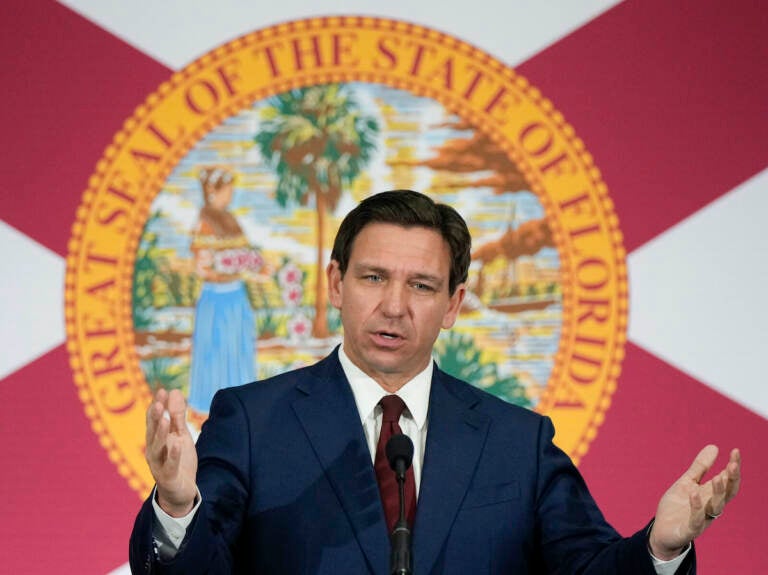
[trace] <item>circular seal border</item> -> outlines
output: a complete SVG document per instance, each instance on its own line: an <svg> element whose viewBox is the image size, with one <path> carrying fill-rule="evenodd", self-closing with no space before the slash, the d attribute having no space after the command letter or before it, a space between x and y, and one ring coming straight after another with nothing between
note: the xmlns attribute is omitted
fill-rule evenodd
<svg viewBox="0 0 768 575"><path fill-rule="evenodd" d="M130 392L142 415L152 398L134 349L130 296L133 268L142 227L128 229L123 251L114 256L118 269L112 278L112 324L87 325L87 310L81 309L78 298L82 286L80 272L101 255L89 252L88 231L106 189L118 178L120 160L125 158L129 144L148 130L169 144L132 196L134 204L123 215L131 222L146 221L152 201L178 161L210 130L251 103L288 90L310 85L350 81L380 83L433 99L490 137L517 165L543 204L560 255L563 274L563 329L549 382L561 380L565 374L575 333L573 328L576 303L573 256L568 247L568 233L555 215L558 207L549 195L541 172L532 165L531 158L502 134L501 119L490 113L494 102L486 105L485 113L467 104L467 98L430 84L417 77L410 78L387 71L333 69L301 70L282 78L275 77L263 87L230 96L225 103L207 112L194 129L172 139L151 121L168 100L219 64L223 67L231 57L276 41L340 32L375 34L384 33L425 46L441 48L454 57L463 57L501 80L498 84L515 88L569 145L569 158L586 177L602 214L606 214L603 233L612 250L611 275L616 297L611 303L614 339L604 356L603 385L587 422L569 453L576 462L586 453L609 406L619 373L626 336L628 300L625 257L622 237L607 189L588 151L559 111L528 81L478 48L438 31L401 21L380 18L338 16L286 22L245 35L207 53L160 85L123 125L97 165L76 215L68 251L65 290L65 313L67 328L67 346L78 392L93 429L111 459L132 488L144 495L152 488L145 473L139 473L115 440L113 426L108 422L96 390L91 384L94 355L85 357L84 334L97 333L96 337L114 335L128 381L119 393ZM549 385L537 409L557 419L557 386ZM96 354L107 370L113 367L102 352Z"/></svg>

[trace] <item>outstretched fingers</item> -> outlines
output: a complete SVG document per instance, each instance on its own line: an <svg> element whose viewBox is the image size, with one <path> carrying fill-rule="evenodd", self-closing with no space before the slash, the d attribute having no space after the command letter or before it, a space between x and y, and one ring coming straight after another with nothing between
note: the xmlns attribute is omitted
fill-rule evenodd
<svg viewBox="0 0 768 575"><path fill-rule="evenodd" d="M164 389L160 389L156 394L147 411L146 418L146 440L148 445L153 441L158 425L165 409L165 404L167 401L167 393Z"/></svg>
<svg viewBox="0 0 768 575"><path fill-rule="evenodd" d="M686 472L682 476L698 484L706 473L712 466L717 458L718 450L717 446L711 444L706 446L698 453L693 462Z"/></svg>
<svg viewBox="0 0 768 575"><path fill-rule="evenodd" d="M147 411L146 450L145 455L157 488L157 501L166 512L176 517L182 517L192 509L196 493L195 478L197 467L197 460L193 438L186 424L186 400L179 390L167 391L162 389L157 392L153 401Z"/></svg>
<svg viewBox="0 0 768 575"><path fill-rule="evenodd" d="M698 454L690 466L664 495L659 504L650 542L655 553L659 550L663 553L681 546L701 535L723 511L728 502L735 496L739 489L741 473L741 461L739 451L735 449L731 451L729 461L725 467L706 482L702 482L704 477L713 466L718 453L717 446L707 445Z"/></svg>
<svg viewBox="0 0 768 575"><path fill-rule="evenodd" d="M710 520L717 517L722 513L726 503L725 499L727 478L728 473L727 469L714 476L711 480L712 490L712 494L705 507L705 517Z"/></svg>
<svg viewBox="0 0 768 575"><path fill-rule="evenodd" d="M741 478L741 457L739 449L733 449L730 454L729 462L726 467L727 474L725 500L727 504L739 491Z"/></svg>
<svg viewBox="0 0 768 575"><path fill-rule="evenodd" d="M185 437L189 432L186 426L186 402L180 390L172 390L170 393L161 388L157 393L147 412L146 451L147 460L154 472L160 472L163 467L166 473L175 473L180 461Z"/></svg>
<svg viewBox="0 0 768 575"><path fill-rule="evenodd" d="M154 400L149 407L147 411L146 422L146 453L147 457L150 462L160 456L162 448L166 442L169 429L168 421L164 416L165 408L167 401L167 392L161 388L156 395Z"/></svg>
<svg viewBox="0 0 768 575"><path fill-rule="evenodd" d="M175 433L183 433L187 431L186 422L186 401L180 390L173 390L169 393L167 407L169 414L172 428Z"/></svg>
<svg viewBox="0 0 768 575"><path fill-rule="evenodd" d="M723 511L727 503L735 496L739 489L740 483L740 453L738 449L732 449L728 463L723 470L711 479L712 495L706 506L706 514L709 519L719 516Z"/></svg>

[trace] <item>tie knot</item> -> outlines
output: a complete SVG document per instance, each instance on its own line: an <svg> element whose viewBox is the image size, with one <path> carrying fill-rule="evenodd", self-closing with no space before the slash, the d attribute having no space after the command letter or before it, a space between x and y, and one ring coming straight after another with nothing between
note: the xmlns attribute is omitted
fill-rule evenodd
<svg viewBox="0 0 768 575"><path fill-rule="evenodd" d="M383 411L383 422L393 422L397 423L406 406L403 400L398 395L387 395L382 398L379 403L382 407Z"/></svg>

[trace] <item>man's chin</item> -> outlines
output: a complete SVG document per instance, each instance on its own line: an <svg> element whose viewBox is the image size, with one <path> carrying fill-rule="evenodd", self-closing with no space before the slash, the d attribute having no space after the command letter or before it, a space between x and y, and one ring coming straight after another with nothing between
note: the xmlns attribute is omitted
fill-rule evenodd
<svg viewBox="0 0 768 575"><path fill-rule="evenodd" d="M371 361L367 362L369 374L376 379L379 377L390 379L406 373L406 367L400 357L390 353L388 354L376 354L376 357L371 357Z"/></svg>
<svg viewBox="0 0 768 575"><path fill-rule="evenodd" d="M404 362L401 355L393 355L382 359L378 357L368 365L376 373L372 377L380 376L381 378L385 378L389 381L401 381L405 383L417 375L423 368L419 369L415 364Z"/></svg>

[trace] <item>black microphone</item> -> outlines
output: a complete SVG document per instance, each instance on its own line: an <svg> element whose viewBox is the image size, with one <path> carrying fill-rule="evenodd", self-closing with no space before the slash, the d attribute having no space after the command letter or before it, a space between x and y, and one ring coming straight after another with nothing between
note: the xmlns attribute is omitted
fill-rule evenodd
<svg viewBox="0 0 768 575"><path fill-rule="evenodd" d="M405 482L406 472L412 463L414 448L412 441L406 434L395 434L388 441L385 448L385 453L391 467L395 473L398 484L399 502L399 517L390 536L391 549L390 560L390 575L412 575L412 535L405 516Z"/></svg>

